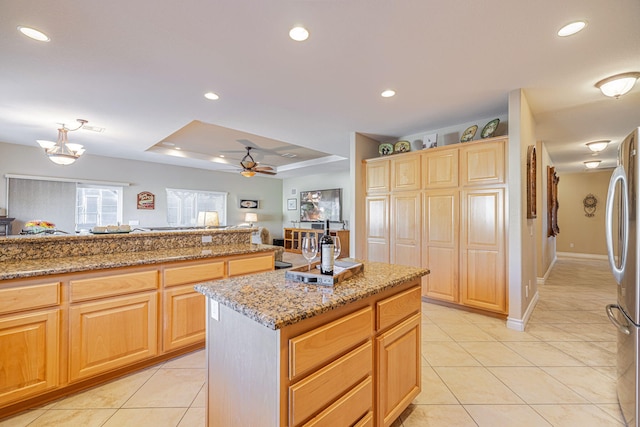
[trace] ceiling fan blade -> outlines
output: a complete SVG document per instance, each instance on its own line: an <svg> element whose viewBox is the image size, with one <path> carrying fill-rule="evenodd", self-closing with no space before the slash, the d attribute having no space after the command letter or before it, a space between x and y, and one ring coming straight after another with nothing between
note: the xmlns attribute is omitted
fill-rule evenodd
<svg viewBox="0 0 640 427"><path fill-rule="evenodd" d="M253 170L257 173L269 175L276 175L276 172L269 171L265 170L261 170L255 169L257 170Z"/></svg>
<svg viewBox="0 0 640 427"><path fill-rule="evenodd" d="M273 171L274 169L272 167L268 166L260 166L253 168L257 171Z"/></svg>

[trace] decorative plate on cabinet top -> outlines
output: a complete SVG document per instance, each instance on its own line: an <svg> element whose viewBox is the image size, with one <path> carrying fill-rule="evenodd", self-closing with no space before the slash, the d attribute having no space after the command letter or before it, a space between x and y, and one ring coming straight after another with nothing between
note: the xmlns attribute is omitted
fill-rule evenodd
<svg viewBox="0 0 640 427"><path fill-rule="evenodd" d="M392 144L388 143L384 143L379 145L379 154L383 156L392 154L394 150L394 148Z"/></svg>
<svg viewBox="0 0 640 427"><path fill-rule="evenodd" d="M500 121L499 119L495 119L490 121L486 124L481 132L481 138L488 138L493 136L497 128Z"/></svg>
<svg viewBox="0 0 640 427"><path fill-rule="evenodd" d="M462 135L460 142L467 142L472 140L475 135L477 131L478 127L477 125L473 125L466 129Z"/></svg>
<svg viewBox="0 0 640 427"><path fill-rule="evenodd" d="M409 142L407 141L399 141L395 143L394 150L395 153L402 153L411 151L411 146Z"/></svg>

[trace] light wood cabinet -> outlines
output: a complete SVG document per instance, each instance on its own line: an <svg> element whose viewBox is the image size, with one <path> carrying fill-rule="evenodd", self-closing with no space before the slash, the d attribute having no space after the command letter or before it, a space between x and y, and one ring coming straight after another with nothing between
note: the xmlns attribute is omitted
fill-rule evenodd
<svg viewBox="0 0 640 427"><path fill-rule="evenodd" d="M205 316L206 310L205 304L206 298L201 294L193 290L193 285L184 285L186 286L172 287L163 291L163 349L165 352L203 341L205 339L206 325L206 320Z"/></svg>
<svg viewBox="0 0 640 427"><path fill-rule="evenodd" d="M412 266L421 266L421 197L420 192L414 191L410 192L399 192L391 194L390 249L390 263Z"/></svg>
<svg viewBox="0 0 640 427"><path fill-rule="evenodd" d="M388 192L390 189L390 163L388 159L380 160L374 162L368 162L365 164L366 172L366 189L367 193L382 192Z"/></svg>
<svg viewBox="0 0 640 427"><path fill-rule="evenodd" d="M462 272L462 303L469 306L500 312L506 312L506 295L504 233L504 189L499 188L463 190L462 195L463 222L461 232Z"/></svg>
<svg viewBox="0 0 640 427"><path fill-rule="evenodd" d="M57 387L59 383L60 323L60 309L50 309L46 310L0 317L0 407L12 402L48 391Z"/></svg>
<svg viewBox="0 0 640 427"><path fill-rule="evenodd" d="M422 154L422 188L426 189L453 188L458 186L459 178L458 158L459 150L456 148L450 148L446 150L430 150Z"/></svg>
<svg viewBox="0 0 640 427"><path fill-rule="evenodd" d="M505 243L506 226L504 208L507 187L506 168L507 137L497 137L453 146L447 146L403 154L384 159L378 158L365 161L367 174L371 170L375 175L372 182L384 182L380 175L388 169L390 186L388 192L383 185L371 186L365 197L366 221L366 260L421 266L430 269L431 274L422 278L422 293L424 297L503 314L507 313L507 292Z"/></svg>
<svg viewBox="0 0 640 427"><path fill-rule="evenodd" d="M421 178L420 170L421 162L419 156L411 155L403 155L391 159L391 191L396 191L419 190L421 186L420 176Z"/></svg>
<svg viewBox="0 0 640 427"><path fill-rule="evenodd" d="M318 229L284 228L284 247L286 252L301 253L302 245L302 240L305 236L310 235L315 236L318 242L325 230ZM339 237L341 245L341 250L339 258L350 257L350 234L349 230L329 230L332 237Z"/></svg>
<svg viewBox="0 0 640 427"><path fill-rule="evenodd" d="M369 261L388 262L390 258L389 253L390 240L389 223L389 195L379 195L377 196L368 196L365 201L366 221L366 257Z"/></svg>
<svg viewBox="0 0 640 427"><path fill-rule="evenodd" d="M70 382L85 378L155 356L158 352L157 316L158 296L157 292L148 292L139 295L118 297L92 302L79 303L69 308L70 328L69 339L70 353L69 368Z"/></svg>
<svg viewBox="0 0 640 427"><path fill-rule="evenodd" d="M418 313L376 338L377 372L377 399L378 404L377 419L377 425L386 427L390 426L420 392L421 388L421 370L420 349L421 337L420 333L421 321L421 315Z"/></svg>
<svg viewBox="0 0 640 427"><path fill-rule="evenodd" d="M431 266L431 273L423 278L423 295L429 297L452 302L459 302L459 193L457 189L426 191L423 196L423 266Z"/></svg>

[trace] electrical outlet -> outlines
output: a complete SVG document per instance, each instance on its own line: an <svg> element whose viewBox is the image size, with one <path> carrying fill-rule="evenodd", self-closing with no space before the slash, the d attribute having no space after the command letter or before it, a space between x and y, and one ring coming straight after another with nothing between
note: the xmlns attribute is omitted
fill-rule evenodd
<svg viewBox="0 0 640 427"><path fill-rule="evenodd" d="M219 303L211 298L210 303L210 315L213 320L219 321Z"/></svg>
<svg viewBox="0 0 640 427"><path fill-rule="evenodd" d="M212 236L210 235L205 235L203 236L202 237L202 243L211 243L212 241Z"/></svg>
<svg viewBox="0 0 640 427"><path fill-rule="evenodd" d="M574 243L571 243L569 244L570 248L574 248Z"/></svg>

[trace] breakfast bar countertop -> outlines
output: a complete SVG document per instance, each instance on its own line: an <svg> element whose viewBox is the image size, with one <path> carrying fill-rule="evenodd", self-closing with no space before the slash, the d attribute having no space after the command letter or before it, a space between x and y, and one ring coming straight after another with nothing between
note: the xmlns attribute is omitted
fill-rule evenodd
<svg viewBox="0 0 640 427"><path fill-rule="evenodd" d="M363 299L412 280L419 278L429 273L428 269L374 262L358 261L363 263L365 271L333 286L327 286L299 283L285 279L285 271L280 270L202 283L195 286L196 290L216 301L271 329L276 330L359 300Z"/></svg>
<svg viewBox="0 0 640 427"><path fill-rule="evenodd" d="M5 280L69 273L112 268L147 265L176 261L193 260L265 252L272 252L278 248L268 245L252 244L243 244L213 245L207 246L154 250L135 252L125 252L80 256L67 256L39 259L30 259L0 262L0 281Z"/></svg>

